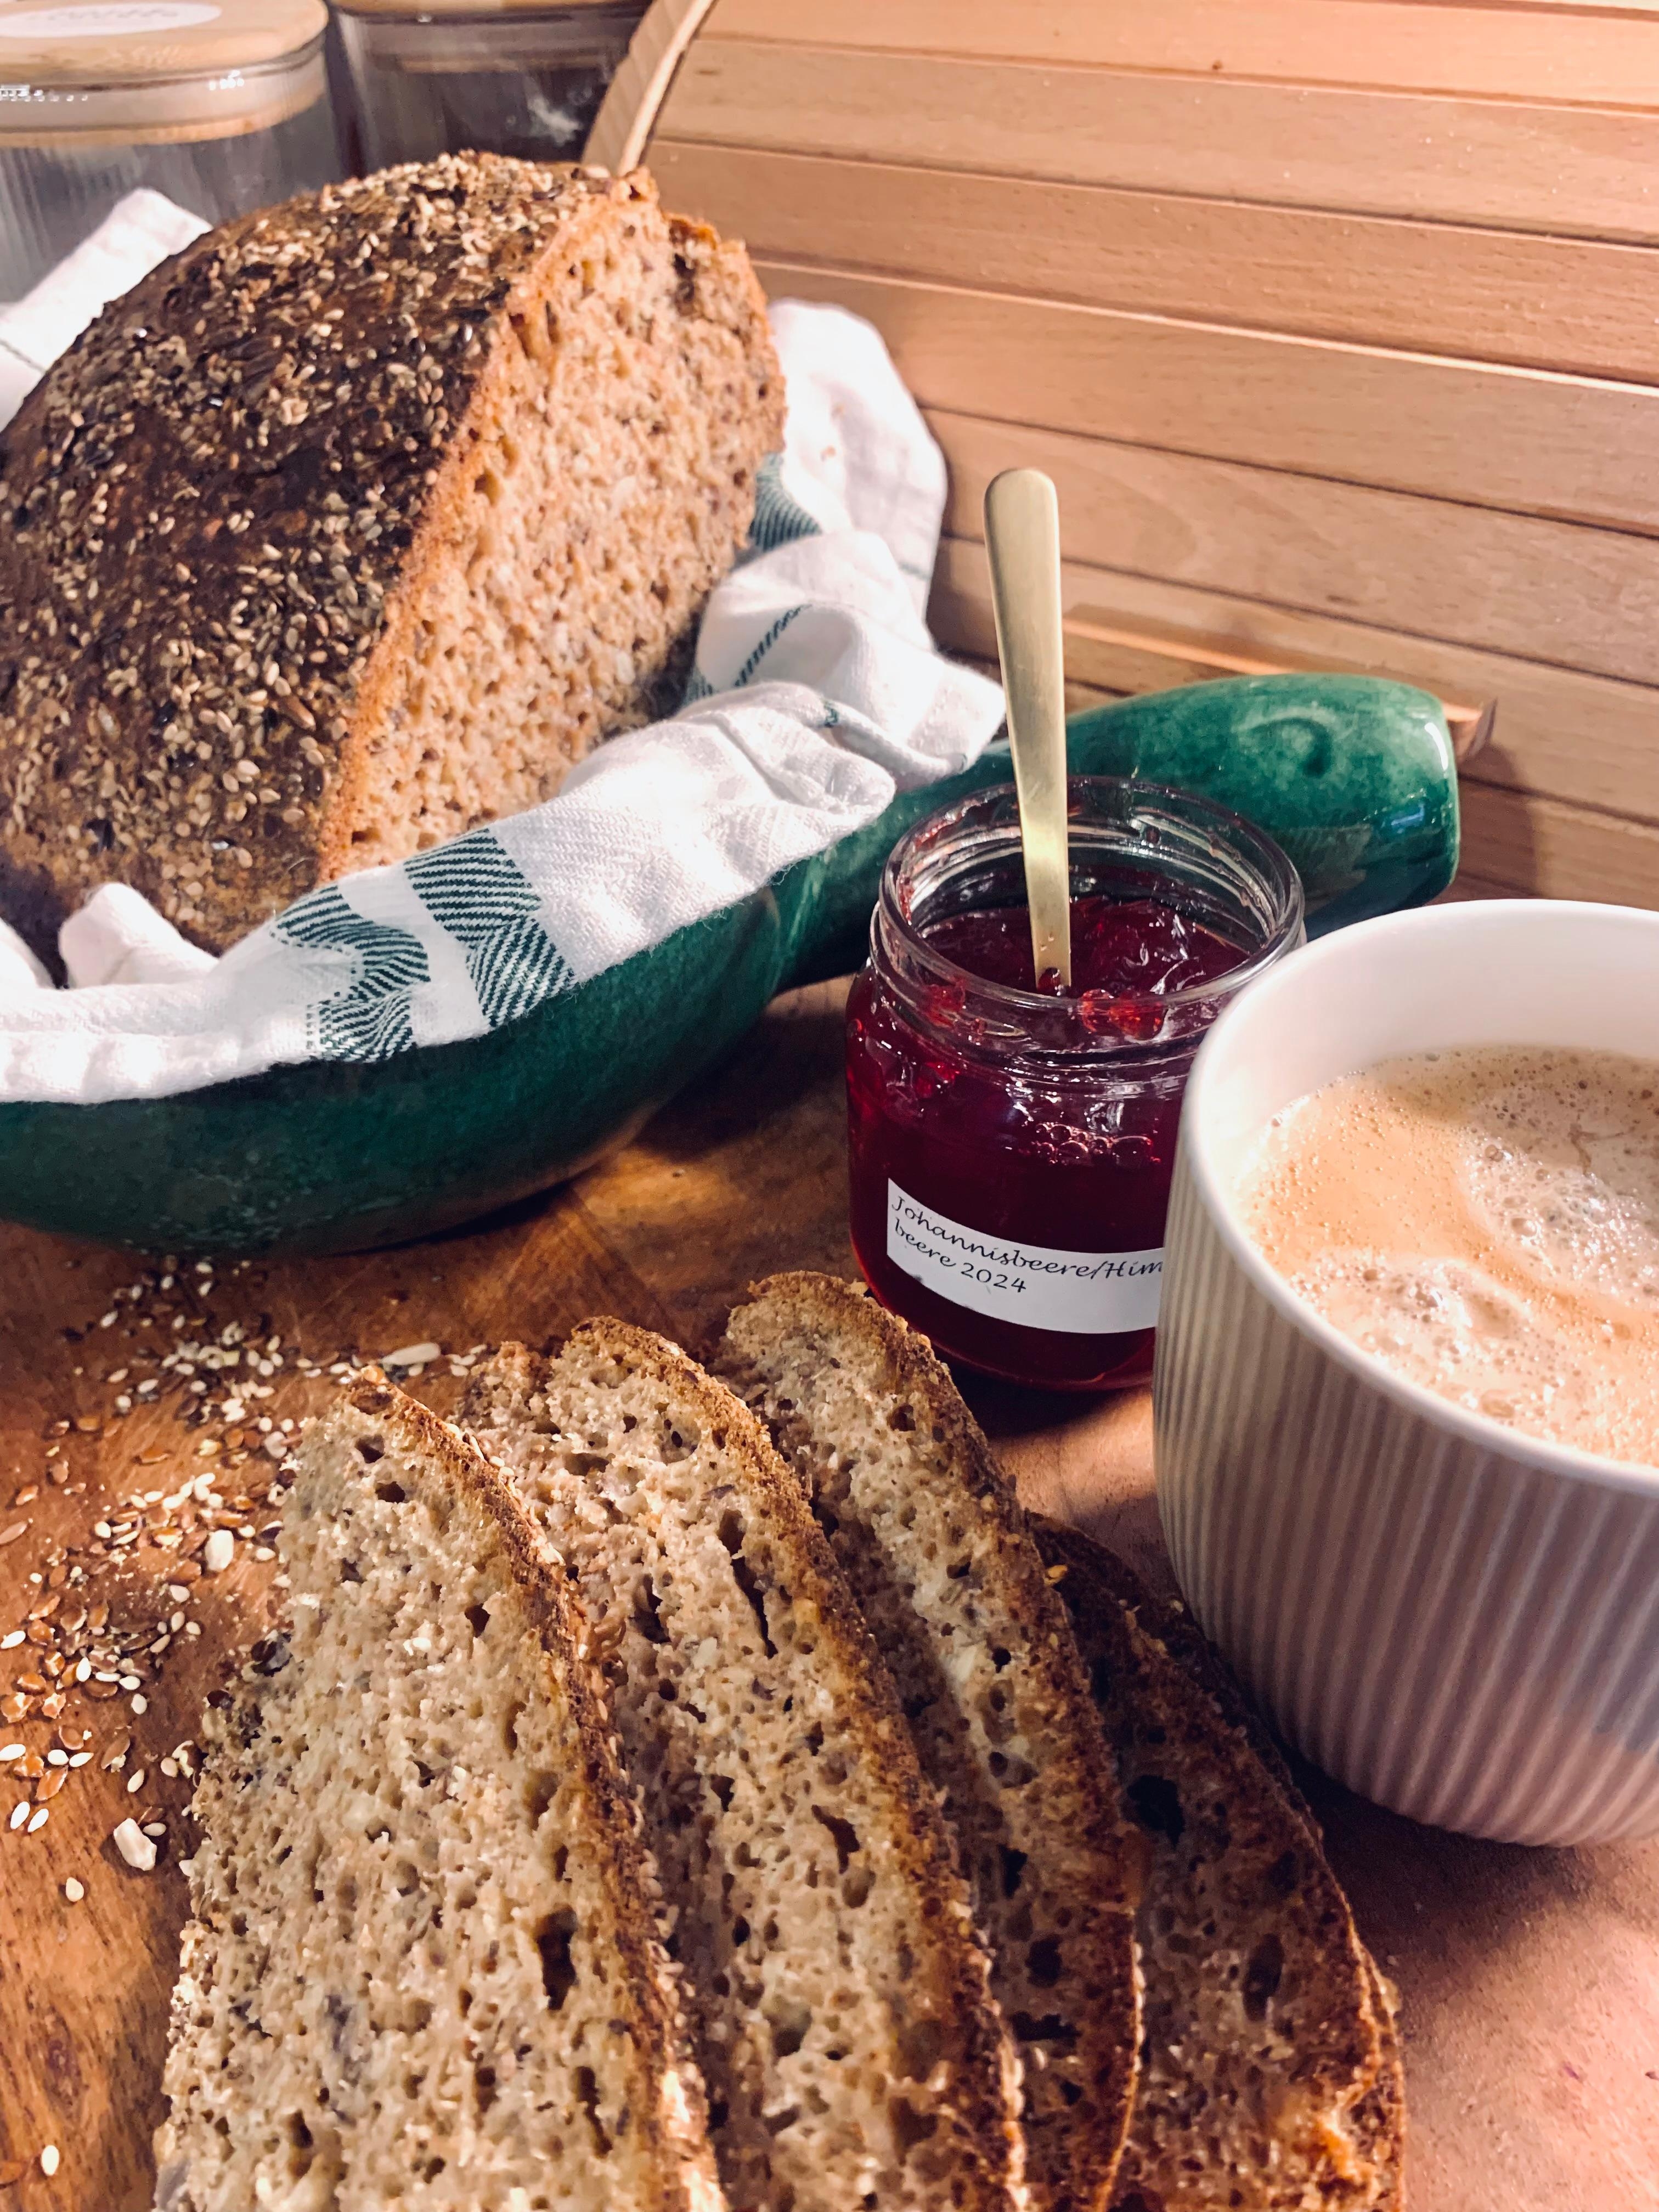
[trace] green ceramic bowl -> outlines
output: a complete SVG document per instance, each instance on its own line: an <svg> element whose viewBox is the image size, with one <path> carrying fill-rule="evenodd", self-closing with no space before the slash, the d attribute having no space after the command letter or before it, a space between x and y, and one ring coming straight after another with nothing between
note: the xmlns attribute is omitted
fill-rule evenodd
<svg viewBox="0 0 1659 2212"><path fill-rule="evenodd" d="M923 814L1011 775L1006 746L995 745L966 774L897 799L877 822L751 896L486 1036L368 1064L309 1063L154 1101L0 1105L0 1217L107 1243L180 1254L355 1249L402 1241L450 1226L568 1177L622 1140L741 1036L777 991L861 966L881 867L896 839ZM1074 715L1068 727L1073 773L1138 775L1204 792L1277 836L1304 877L1312 933L1431 898L1455 872L1458 833L1455 764L1438 702L1407 687L1356 678L1243 678L1136 698Z"/></svg>

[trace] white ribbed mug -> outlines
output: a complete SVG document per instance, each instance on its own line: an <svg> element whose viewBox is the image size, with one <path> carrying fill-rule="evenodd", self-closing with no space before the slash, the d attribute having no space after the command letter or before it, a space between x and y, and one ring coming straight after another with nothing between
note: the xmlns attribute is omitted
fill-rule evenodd
<svg viewBox="0 0 1659 2212"><path fill-rule="evenodd" d="M1659 914L1589 903L1505 900L1423 909L1352 927L1297 952L1245 992L1206 1038L1186 1093L1171 1204L1154 1385L1158 1505L1177 1578L1198 1619L1298 1750L1357 1790L1414 1819L1481 1836L1537 1844L1586 1844L1659 1832L1659 1472L1529 1439L1405 1381L1348 1341L1294 1294L1247 1239L1232 1199L1240 1164L1270 1116L1312 1088L1389 1055L1462 1046L1537 1044L1625 1052L1659 1061Z"/></svg>

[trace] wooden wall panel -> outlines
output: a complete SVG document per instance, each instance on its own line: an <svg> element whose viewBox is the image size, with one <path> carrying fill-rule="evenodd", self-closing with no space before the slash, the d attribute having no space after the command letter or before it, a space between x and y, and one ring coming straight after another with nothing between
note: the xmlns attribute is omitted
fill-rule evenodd
<svg viewBox="0 0 1659 2212"><path fill-rule="evenodd" d="M1546 8L1414 4L1414 0L837 0L806 8L770 0L721 0L708 27L711 34L812 46L1261 79L1638 108L1659 105L1652 23L1614 10L1557 12Z"/></svg>
<svg viewBox="0 0 1659 2212"><path fill-rule="evenodd" d="M1496 736L1465 775L1467 875L1483 886L1659 902L1659 9L1509 0L719 0L680 73L651 154L668 199L749 237L770 291L840 301L881 328L945 447L952 483L933 619L955 650L994 653L979 508L990 475L1021 461L1048 468L1061 490L1069 686L1076 700L1264 665L1362 668L1436 690L1465 730L1496 700Z"/></svg>
<svg viewBox="0 0 1659 2212"><path fill-rule="evenodd" d="M767 259L821 262L942 284L1400 349L1659 383L1659 248L1128 191L684 143L659 137L652 157L665 199L696 209Z"/></svg>
<svg viewBox="0 0 1659 2212"><path fill-rule="evenodd" d="M1158 75L771 43L708 35L694 45L675 83L651 158L659 162L663 143L745 148L1303 207L1636 241L1659 237L1659 115L1555 104L1529 105L1318 86L1263 84L1224 77Z"/></svg>
<svg viewBox="0 0 1659 2212"><path fill-rule="evenodd" d="M1472 766L1480 781L1525 794L1549 794L1659 824L1659 693L1645 685L1620 683L1369 625L1296 611L1231 592L1207 591L1068 562L1062 571L1068 670L1079 679L1112 692L1133 691L1227 672L1203 652L1206 640L1260 653L1267 661L1364 671L1417 684L1453 700L1498 702L1495 735ZM951 648L994 658L995 644L983 548L978 542L947 538L941 548L930 615L938 635ZM1166 642L1157 654L1120 641L1127 630ZM1170 659L1182 639L1194 641L1188 663Z"/></svg>
<svg viewBox="0 0 1659 2212"><path fill-rule="evenodd" d="M1582 898L1659 909L1659 828L1547 799L1524 800L1516 794L1466 780L1462 788L1462 864L1471 876L1495 887L1520 889L1545 896Z"/></svg>
<svg viewBox="0 0 1659 2212"><path fill-rule="evenodd" d="M1641 682L1659 684L1659 540L1500 512L1469 513L1444 502L1286 472L930 410L927 417L951 466L946 528L959 538L981 536L984 489L1003 467L1042 467L1064 485L1062 549L1072 560L1225 592L1248 580L1249 596L1293 609Z"/></svg>
<svg viewBox="0 0 1659 2212"><path fill-rule="evenodd" d="M880 328L914 393L930 406L1496 507L1659 534L1659 392L1643 387L1466 363L915 283L766 259L757 263L769 294L839 301Z"/></svg>

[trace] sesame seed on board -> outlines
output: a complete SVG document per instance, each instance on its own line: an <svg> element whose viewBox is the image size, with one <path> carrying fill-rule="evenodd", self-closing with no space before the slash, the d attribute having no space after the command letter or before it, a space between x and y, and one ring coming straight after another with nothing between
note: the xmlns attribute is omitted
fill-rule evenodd
<svg viewBox="0 0 1659 2212"><path fill-rule="evenodd" d="M24 1534L0 1553L0 1790L9 1777L19 1794L15 1820L0 1795L0 1844L38 1838L72 1783L112 1774L122 1806L136 1797L129 1761L152 1784L137 1825L182 1812L200 1760L193 1739L173 1744L176 1728L134 1753L133 1730L151 1724L151 1701L174 1654L200 1641L204 1597L246 1620L232 1638L244 1645L264 1622L276 1548L285 1463L304 1423L362 1364L356 1351L313 1357L255 1306L261 1279L252 1264L166 1261L118 1289L86 1327L64 1332L83 1357L75 1370L81 1400L46 1425L43 1468L22 1470L23 1486L0 1505L0 1528L21 1522ZM379 1356L409 1378L435 1370L463 1381L489 1347L446 1352L434 1338ZM110 1480L111 1443L136 1415L149 1437L106 1490L81 1454L96 1451L104 1482ZM40 1518L26 1510L43 1496L62 1499ZM172 1432L155 1427L170 1413Z"/></svg>

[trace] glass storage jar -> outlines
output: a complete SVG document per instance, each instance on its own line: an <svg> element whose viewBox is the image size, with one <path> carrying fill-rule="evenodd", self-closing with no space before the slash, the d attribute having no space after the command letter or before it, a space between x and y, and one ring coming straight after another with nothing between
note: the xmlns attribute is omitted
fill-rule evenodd
<svg viewBox="0 0 1659 2212"><path fill-rule="evenodd" d="M1084 777L1069 785L1074 986L1068 994L1034 988L1017 803L1012 785L979 793L919 823L889 858L872 924L871 960L850 994L847 1030L852 1238L860 1268L880 1301L927 1333L942 1354L994 1376L1054 1389L1107 1389L1144 1382L1151 1374L1164 1230L1182 1096L1202 1034L1235 994L1303 939L1303 889L1288 858L1263 832L1207 799L1137 781Z"/></svg>
<svg viewBox="0 0 1659 2212"><path fill-rule="evenodd" d="M16 300L92 232L123 196L139 185L153 187L210 223L279 201L340 176L322 46L327 20L320 0L0 0L0 301Z"/></svg>
<svg viewBox="0 0 1659 2212"><path fill-rule="evenodd" d="M597 111L645 9L645 0L533 0L527 6L511 0L336 0L336 20L350 77L355 121L365 166L373 168L452 151L489 151L544 161L579 161Z"/></svg>

